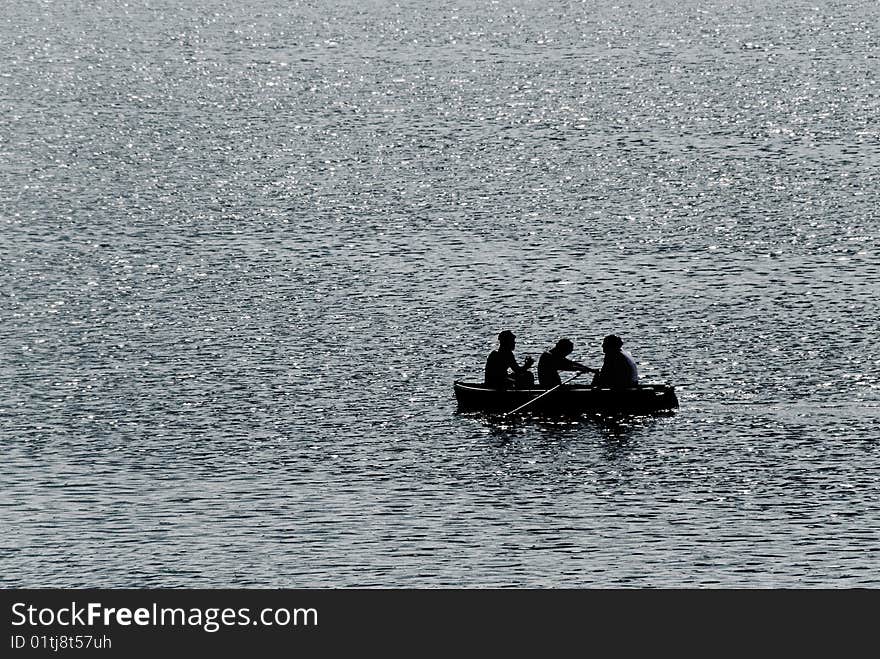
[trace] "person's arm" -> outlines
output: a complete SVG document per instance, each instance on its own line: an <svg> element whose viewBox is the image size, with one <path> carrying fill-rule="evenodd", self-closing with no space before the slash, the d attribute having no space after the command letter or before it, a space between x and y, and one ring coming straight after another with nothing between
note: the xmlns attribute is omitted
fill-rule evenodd
<svg viewBox="0 0 880 659"><path fill-rule="evenodd" d="M562 359L560 363L561 364L559 370L599 373L598 369L591 368L577 362L567 359Z"/></svg>
<svg viewBox="0 0 880 659"><path fill-rule="evenodd" d="M512 370L516 374L520 374L528 370L528 368L532 365L533 361L529 356L524 361L524 365L520 366L517 362L512 352L508 354L506 367Z"/></svg>

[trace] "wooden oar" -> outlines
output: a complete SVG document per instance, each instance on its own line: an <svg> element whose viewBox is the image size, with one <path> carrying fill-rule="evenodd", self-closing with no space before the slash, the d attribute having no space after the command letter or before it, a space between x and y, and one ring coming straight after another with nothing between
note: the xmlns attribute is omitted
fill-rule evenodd
<svg viewBox="0 0 880 659"><path fill-rule="evenodd" d="M559 384L539 395L522 405L511 411L504 414L504 416L512 415L527 407L536 401L548 395L579 376L585 371L578 371L577 373Z"/></svg>

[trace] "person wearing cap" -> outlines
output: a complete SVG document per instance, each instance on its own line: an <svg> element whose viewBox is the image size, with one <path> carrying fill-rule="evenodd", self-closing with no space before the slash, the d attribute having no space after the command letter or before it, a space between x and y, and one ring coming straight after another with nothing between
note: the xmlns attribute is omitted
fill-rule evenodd
<svg viewBox="0 0 880 659"><path fill-rule="evenodd" d="M574 371L598 373L598 370L587 367L577 362L567 359L568 355L573 351L573 342L566 338L561 338L554 347L542 354L538 363L538 378L540 386L548 389L562 384L559 371Z"/></svg>
<svg viewBox="0 0 880 659"><path fill-rule="evenodd" d="M603 365L594 378L592 384L596 386L616 388L638 386L638 374L636 364L631 355L622 350L623 340L617 335L607 335L603 341L603 351L605 355Z"/></svg>
<svg viewBox="0 0 880 659"><path fill-rule="evenodd" d="M518 364L513 352L515 347L515 336L510 330L505 330L498 335L499 347L491 352L487 359L485 369L485 384L493 388L504 389L519 387L526 388L533 385L534 377L528 370L535 361L530 357L526 357L522 366Z"/></svg>

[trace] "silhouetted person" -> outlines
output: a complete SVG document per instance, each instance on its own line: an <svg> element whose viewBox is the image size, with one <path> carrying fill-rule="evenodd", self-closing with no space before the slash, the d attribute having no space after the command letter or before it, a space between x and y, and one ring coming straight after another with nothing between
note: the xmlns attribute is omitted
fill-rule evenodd
<svg viewBox="0 0 880 659"><path fill-rule="evenodd" d="M638 385L638 375L637 368L632 356L622 350L623 339L615 335L607 335L603 341L603 350L605 354L603 365L591 383L595 386L610 387L630 387Z"/></svg>
<svg viewBox="0 0 880 659"><path fill-rule="evenodd" d="M541 355L538 364L538 379L541 386L548 389L561 384L560 371L599 372L595 369L590 368L566 358L573 350L573 344L567 337L559 340L555 346Z"/></svg>
<svg viewBox="0 0 880 659"><path fill-rule="evenodd" d="M513 387L528 388L534 384L534 376L528 370L535 361L530 357L526 357L521 367L517 362L513 352L515 345L515 336L509 329L498 334L499 348L491 352L487 359L485 369L485 384L490 387L500 389L515 388Z"/></svg>

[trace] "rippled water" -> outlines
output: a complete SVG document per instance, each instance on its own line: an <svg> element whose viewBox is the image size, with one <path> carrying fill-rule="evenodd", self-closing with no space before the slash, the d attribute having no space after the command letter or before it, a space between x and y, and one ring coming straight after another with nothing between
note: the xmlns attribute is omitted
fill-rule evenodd
<svg viewBox="0 0 880 659"><path fill-rule="evenodd" d="M0 582L7 586L831 586L880 586L880 346L880 220L880 5L872 2L535 1L437 3L368 1L196 0L11 2L0 12L0 450ZM643 380L676 384L682 408L672 417L499 425L455 413L452 379L479 375L499 329L517 332L519 356L536 355L564 335L575 340L575 358L598 366L602 335L618 331L639 363Z"/></svg>

